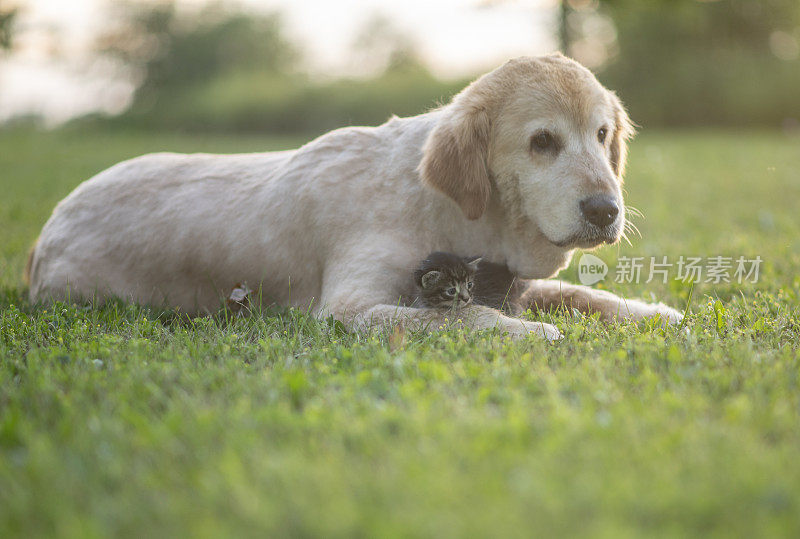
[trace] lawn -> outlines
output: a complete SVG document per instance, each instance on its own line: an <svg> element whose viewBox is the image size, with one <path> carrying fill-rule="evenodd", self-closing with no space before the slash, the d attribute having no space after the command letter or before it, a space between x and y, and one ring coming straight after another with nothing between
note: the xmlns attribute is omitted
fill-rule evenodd
<svg viewBox="0 0 800 539"><path fill-rule="evenodd" d="M691 313L680 330L647 323L607 326L590 317L551 313L544 316L565 332L563 341L549 345L534 337L514 343L495 332L446 331L433 335L399 333L348 334L338 325L277 307L248 318L212 317L187 320L175 314L119 304L93 309L71 305L31 307L21 277L27 251L56 202L87 177L120 160L153 150L232 152L289 147L299 142L274 138L65 131L51 133L17 130L0 134L0 537L168 536L586 536L800 536L800 224L800 139L778 133L738 132L644 133L634 142L626 185L628 201L646 215L634 220L643 235L594 253L612 266L623 257L741 256L762 258L758 283L698 283L694 288L682 282L616 283L612 272L599 286L627 295L656 298ZM562 276L575 280L575 263Z"/></svg>

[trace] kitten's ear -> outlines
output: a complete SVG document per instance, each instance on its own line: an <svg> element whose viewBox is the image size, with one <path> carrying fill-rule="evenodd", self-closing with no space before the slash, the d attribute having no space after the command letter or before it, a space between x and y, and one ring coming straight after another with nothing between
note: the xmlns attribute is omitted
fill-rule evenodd
<svg viewBox="0 0 800 539"><path fill-rule="evenodd" d="M436 284L442 276L441 272L436 270L432 270L422 275L421 280L422 289L426 289L430 288Z"/></svg>
<svg viewBox="0 0 800 539"><path fill-rule="evenodd" d="M472 260L467 262L467 264L473 272L478 270L479 263L482 261L482 257L477 257Z"/></svg>

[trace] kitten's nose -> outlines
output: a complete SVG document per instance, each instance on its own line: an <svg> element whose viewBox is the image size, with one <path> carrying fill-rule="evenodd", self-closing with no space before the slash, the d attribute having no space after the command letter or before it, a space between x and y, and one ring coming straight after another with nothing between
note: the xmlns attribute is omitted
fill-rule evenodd
<svg viewBox="0 0 800 539"><path fill-rule="evenodd" d="M460 293L459 296L461 303L465 305L469 303L471 299L470 295L466 293Z"/></svg>

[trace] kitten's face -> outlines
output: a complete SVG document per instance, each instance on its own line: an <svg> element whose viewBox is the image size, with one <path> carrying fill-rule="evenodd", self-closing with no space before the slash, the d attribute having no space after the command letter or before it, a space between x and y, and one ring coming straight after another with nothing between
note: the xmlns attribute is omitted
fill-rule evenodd
<svg viewBox="0 0 800 539"><path fill-rule="evenodd" d="M460 308L472 302L472 291L474 284L472 280L472 275L458 275L444 270L431 270L422 276L422 291L421 295L427 305L432 307L449 308Z"/></svg>
<svg viewBox="0 0 800 539"><path fill-rule="evenodd" d="M474 284L473 280L479 259L468 262L453 255L426 260L427 264L418 274L418 283L421 289L420 297L427 306L442 308L461 308L471 303L473 299L472 292Z"/></svg>

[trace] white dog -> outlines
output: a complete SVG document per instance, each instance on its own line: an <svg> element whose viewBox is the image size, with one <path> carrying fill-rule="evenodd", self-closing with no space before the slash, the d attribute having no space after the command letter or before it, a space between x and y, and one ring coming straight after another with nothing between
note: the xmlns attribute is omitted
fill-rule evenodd
<svg viewBox="0 0 800 539"><path fill-rule="evenodd" d="M619 240L625 220L621 183L631 125L617 97L602 87L588 70L561 55L515 59L470 84L446 106L412 118L394 118L379 127L348 127L328 133L296 150L239 155L151 154L120 163L85 182L59 204L43 230L29 262L31 300L121 298L135 302L176 307L188 312L218 309L222 297L238 280L263 289L263 301L312 308L320 316L332 315L354 328L402 320L416 327L439 327L448 315L439 310L407 306L404 298L414 297L413 267L432 250L448 251L505 264L521 279L547 279L568 265L575 247L588 248ZM563 305L585 311L599 311L604 320L658 315L675 323L682 315L665 305L622 299L608 293L555 281L532 280L525 295L529 305L540 308ZM554 339L560 335L555 326L508 317L493 309L472 304L458 314L472 328L499 327L515 336L532 332Z"/></svg>

